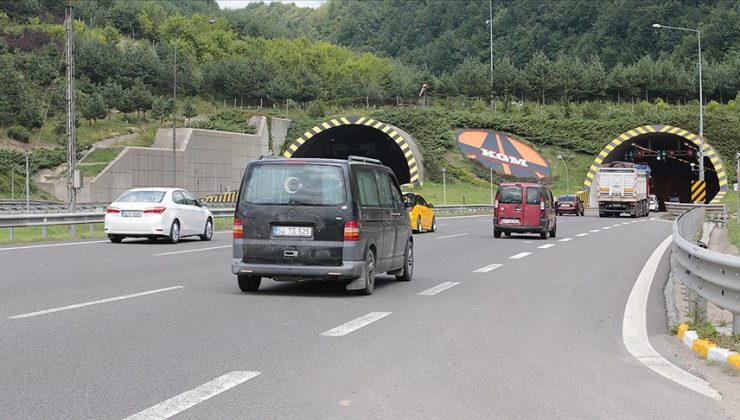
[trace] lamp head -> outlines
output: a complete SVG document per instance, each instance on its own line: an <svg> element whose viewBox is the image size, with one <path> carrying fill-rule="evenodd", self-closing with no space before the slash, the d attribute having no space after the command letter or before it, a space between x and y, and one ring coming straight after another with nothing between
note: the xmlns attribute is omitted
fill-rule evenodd
<svg viewBox="0 0 740 420"><path fill-rule="evenodd" d="M660 28L663 26L657 23L655 23L651 25L653 26L651 27L656 28Z"/></svg>

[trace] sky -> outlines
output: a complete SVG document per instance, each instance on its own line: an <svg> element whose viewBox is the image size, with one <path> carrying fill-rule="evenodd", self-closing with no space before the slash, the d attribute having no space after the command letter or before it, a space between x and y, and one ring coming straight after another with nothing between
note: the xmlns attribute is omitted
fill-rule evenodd
<svg viewBox="0 0 740 420"><path fill-rule="evenodd" d="M284 3L295 3L299 7L305 7L316 8L320 6L326 0L216 0L216 1L221 9L237 9L246 7L247 4L254 2L260 2L269 3L273 1L276 1Z"/></svg>

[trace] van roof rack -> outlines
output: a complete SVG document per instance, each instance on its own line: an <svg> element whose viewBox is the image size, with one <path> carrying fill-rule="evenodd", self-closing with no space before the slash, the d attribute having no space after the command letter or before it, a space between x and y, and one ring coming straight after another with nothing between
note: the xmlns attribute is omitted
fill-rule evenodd
<svg viewBox="0 0 740 420"><path fill-rule="evenodd" d="M377 164L382 165L382 163L380 160L366 157L351 155L349 156L348 157L348 161L356 161L360 162Z"/></svg>

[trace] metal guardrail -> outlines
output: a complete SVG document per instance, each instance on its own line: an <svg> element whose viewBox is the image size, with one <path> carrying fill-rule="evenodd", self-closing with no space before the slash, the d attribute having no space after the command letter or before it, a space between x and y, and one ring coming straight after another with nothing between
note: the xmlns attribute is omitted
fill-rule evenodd
<svg viewBox="0 0 740 420"><path fill-rule="evenodd" d="M726 204L705 204L683 203L677 203L665 202L666 211L670 213L678 215L695 208L704 208L707 215L711 215L718 216L726 220L728 216L728 209Z"/></svg>
<svg viewBox="0 0 740 420"><path fill-rule="evenodd" d="M681 281L691 292L689 298L691 306L706 311L706 300L721 308L732 312L733 316L732 330L734 334L740 334L740 257L724 254L703 248L700 244L700 230L705 220L707 209L702 207L689 210L677 218L673 225L673 252L671 256L671 262L673 271Z"/></svg>

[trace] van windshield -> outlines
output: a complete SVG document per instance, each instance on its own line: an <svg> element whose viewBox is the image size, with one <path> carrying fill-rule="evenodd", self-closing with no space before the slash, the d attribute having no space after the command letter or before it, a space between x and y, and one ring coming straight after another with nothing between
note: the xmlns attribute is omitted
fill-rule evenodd
<svg viewBox="0 0 740 420"><path fill-rule="evenodd" d="M499 202L505 204L521 204L522 200L522 188L519 186L508 186L502 187L499 191Z"/></svg>
<svg viewBox="0 0 740 420"><path fill-rule="evenodd" d="M252 204L275 205L338 205L346 202L345 185L342 170L339 166L298 164L265 164L252 167L245 188L242 192L242 201Z"/></svg>

